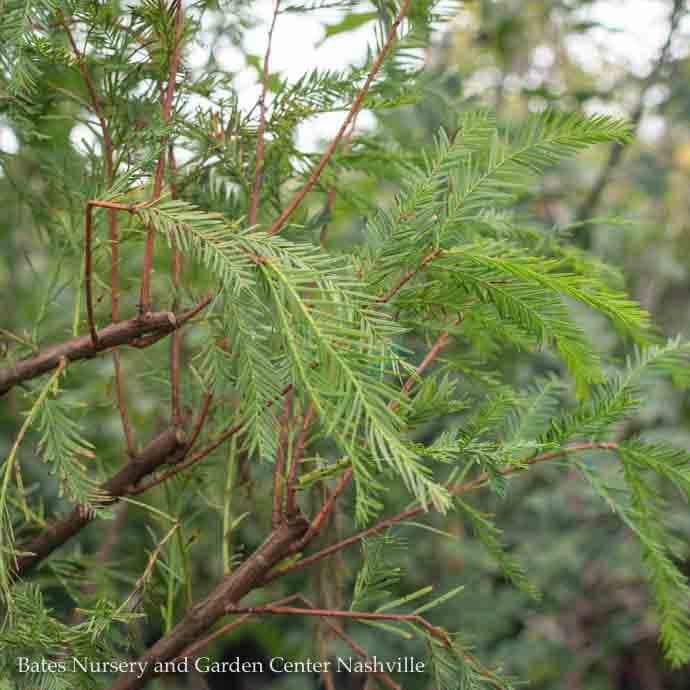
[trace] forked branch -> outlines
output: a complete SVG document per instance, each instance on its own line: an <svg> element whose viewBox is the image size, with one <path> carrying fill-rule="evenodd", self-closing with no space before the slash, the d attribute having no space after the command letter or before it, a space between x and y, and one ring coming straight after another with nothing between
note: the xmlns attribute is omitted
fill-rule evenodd
<svg viewBox="0 0 690 690"><path fill-rule="evenodd" d="M287 567L272 573L266 578L265 583L303 569L342 550L359 543L363 540L377 535L395 525L434 509L433 504L422 504L410 508L388 517L372 526L336 543L322 549L306 557ZM616 450L618 446L615 442L584 442L575 445L536 455L522 464L511 465L498 471L500 475L507 476L523 472L526 467L536 465L576 453L592 450ZM453 496L457 497L486 486L490 476L484 473L474 479L448 487L449 493Z"/></svg>
<svg viewBox="0 0 690 690"><path fill-rule="evenodd" d="M305 197L316 184L325 168L351 124L361 109L372 84L391 48L395 40L398 29L404 18L411 4L411 0L403 0L399 10L390 28L385 41L367 76L361 89L353 101L347 114L340 128L303 186L292 198L270 228L269 234L275 234L281 231L286 222Z"/></svg>
<svg viewBox="0 0 690 690"><path fill-rule="evenodd" d="M142 674L130 673L120 676L110 690L137 690L143 687L154 674L156 662L170 660L178 656L191 642L200 638L218 621L226 614L228 606L239 603L242 598L259 584L267 572L286 556L291 546L303 535L307 528L307 523L300 515L283 522L274 529L260 547L218 585L209 595L192 607L184 618L171 631L152 646L139 660L145 670Z"/></svg>
<svg viewBox="0 0 690 690"><path fill-rule="evenodd" d="M35 378L56 368L62 358L70 362L93 358L116 347L128 345L140 348L148 346L187 323L211 302L212 297L207 297L192 308L178 315L166 311L150 313L106 326L97 332L97 346L94 346L91 335L76 337L50 347L31 357L22 360L0 371L0 396L4 395L16 385Z"/></svg>
<svg viewBox="0 0 690 690"><path fill-rule="evenodd" d="M127 493L130 486L149 474L164 463L172 463L182 458L188 447L186 435L181 429L170 427L153 439L141 452L138 456L127 461L120 471L99 487L103 497L97 504L103 507L112 504ZM14 575L19 578L25 574L81 530L95 518L93 510L83 506L78 506L65 517L50 524L36 537L27 543L20 545L17 550L21 554L18 558Z"/></svg>

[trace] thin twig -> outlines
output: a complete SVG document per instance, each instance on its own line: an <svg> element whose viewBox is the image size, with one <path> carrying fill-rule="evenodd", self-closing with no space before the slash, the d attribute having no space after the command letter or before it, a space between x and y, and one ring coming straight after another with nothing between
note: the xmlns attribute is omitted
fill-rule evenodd
<svg viewBox="0 0 690 690"><path fill-rule="evenodd" d="M252 614L244 614L210 634L195 642L184 650L175 660L175 661L194 657L197 651L202 649L214 641L226 635L243 624L252 617Z"/></svg>
<svg viewBox="0 0 690 690"><path fill-rule="evenodd" d="M113 209L132 213L136 212L137 208L143 204L126 204L118 202L108 201L104 200L90 199L88 202L89 205L102 208Z"/></svg>
<svg viewBox="0 0 690 690"><path fill-rule="evenodd" d="M295 546L295 551L302 549L320 533L338 498L345 490L352 479L354 472L352 465L346 469L328 498L324 503L310 525L309 529L299 544ZM406 381L402 388L402 393L407 394L411 390L414 383L438 356L447 343L449 336L448 332L444 331L439 336L422 361ZM399 405L399 401L393 400L387 405L393 413ZM460 321L456 320L455 325Z"/></svg>
<svg viewBox="0 0 690 690"><path fill-rule="evenodd" d="M136 444L129 420L129 416L126 405L125 398L123 377L119 352L114 349L112 353L114 367L115 383L117 402L118 409L128 454L132 457L136 454Z"/></svg>
<svg viewBox="0 0 690 690"><path fill-rule="evenodd" d="M177 661L193 657L202 649L214 641L226 635L246 622L255 614L245 613L210 634L188 646L176 659ZM331 629L335 635L339 637L357 654L367 661L370 657L367 652L356 642L336 623L326 616L322 616L323 623ZM283 606L295 602L300 602L310 609L315 611L316 607L306 596L299 594L294 594L270 603L270 606ZM373 674L380 682L391 690L402 690L400 685L394 682L386 672L373 672Z"/></svg>
<svg viewBox="0 0 690 690"><path fill-rule="evenodd" d="M263 64L261 93L259 101L259 123L256 136L255 163L255 174L249 200L249 205L247 221L250 226L256 224L262 186L265 155L266 105L269 77L269 64L272 45L273 35L278 15L281 0L274 0L273 9L273 15L268 34L268 42Z"/></svg>
<svg viewBox="0 0 690 690"><path fill-rule="evenodd" d="M193 448L199 436L207 418L211 402L213 398L213 393L206 391L203 396L200 411L194 424L190 438L189 445L190 449Z"/></svg>
<svg viewBox="0 0 690 690"><path fill-rule="evenodd" d="M297 482L299 466L305 451L306 437L314 415L315 411L314 405L310 403L305 413L302 425L294 449L288 474L286 496L285 511L287 515L295 514L297 506L296 501Z"/></svg>
<svg viewBox="0 0 690 690"><path fill-rule="evenodd" d="M434 626L421 616L416 614L403 614L370 612L328 609L291 607L287 606L238 607L230 604L227 609L228 613L263 615L297 615L360 620L406 622L418 625L431 635L447 646L453 645L446 631L441 628Z"/></svg>
<svg viewBox="0 0 690 690"><path fill-rule="evenodd" d="M282 521L283 516L282 501L284 476L287 453L287 448L289 440L289 427L292 414L293 393L291 389L284 398L283 411L280 422L280 436L277 447L276 456L273 473L272 506L272 524L274 527Z"/></svg>
<svg viewBox="0 0 690 690"><path fill-rule="evenodd" d="M351 637L337 624L327 617L322 617L323 623L337 636L341 639L357 654L366 661L370 661L370 655ZM390 690L402 690L401 686L394 681L387 672L379 671L373 671L372 675ZM301 595L297 595L296 599L302 602L311 609L316 608L310 600Z"/></svg>
<svg viewBox="0 0 690 690"><path fill-rule="evenodd" d="M71 362L95 357L116 347L127 345L138 347L146 347L187 323L211 302L213 298L209 296L190 309L176 316L171 312L153 312L131 319L108 325L97 332L98 347L93 346L92 337L88 335L70 339L41 351L37 354L19 361L10 366L0 370L0 397L18 384L35 378L56 368L63 357ZM146 340L154 335L156 340Z"/></svg>
<svg viewBox="0 0 690 690"><path fill-rule="evenodd" d="M138 595L143 588L153 569L160 553L162 549L169 540L180 527L180 523L176 522L158 543L150 555L146 566L142 574L137 580L132 591L127 598L119 608L120 611L127 610L135 610L138 606L140 599ZM131 604L130 602L136 597L135 601Z"/></svg>
<svg viewBox="0 0 690 690"><path fill-rule="evenodd" d="M161 113L163 121L166 125L170 123L172 112L172 103L174 95L176 76L181 56L182 40L184 28L184 14L181 0L172 0L175 7L175 32L174 47L169 66L167 83L161 92ZM139 307L142 312L146 312L149 308L150 302L150 288L155 236L155 228L148 228L144 249L141 286L139 302ZM161 195L166 164L166 141L161 144L161 151L154 178L151 201L156 201Z"/></svg>
<svg viewBox="0 0 690 690"><path fill-rule="evenodd" d="M222 444L243 429L244 423L239 423L223 431L218 437L198 451L190 456L182 462L178 462L171 469L159 476L151 479L147 483L132 485L128 491L128 495L137 495L149 490L157 486L202 460Z"/></svg>
<svg viewBox="0 0 690 690"><path fill-rule="evenodd" d="M295 551L301 550L309 543L315 539L322 530L326 521L333 510L337 500L347 487L353 476L353 469L351 465L343 474L338 481L335 487L321 507L317 514L311 522L308 530L300 543L295 545Z"/></svg>
<svg viewBox="0 0 690 690"><path fill-rule="evenodd" d="M196 653L211 643L235 629L251 618L253 614L244 614L233 620L212 633L199 640L189 645L176 659L177 660L194 657ZM299 595L291 595L272 602L275 605L282 605L291 603L299 599Z"/></svg>
<svg viewBox="0 0 690 690"><path fill-rule="evenodd" d="M182 417L181 410L180 375L182 353L183 335L180 330L172 334L170 345L170 368L171 390L171 423L178 426L181 422ZM172 278L175 294L173 302L173 312L178 308L180 284L182 269L182 253L175 243L173 247L172 272ZM168 155L171 180L171 198L176 198L176 185L175 181L176 169L176 163L173 146L169 145Z"/></svg>
<svg viewBox="0 0 690 690"><path fill-rule="evenodd" d="M389 302L395 294L415 276L423 270L436 258L442 253L442 249L438 248L430 252L421 262L418 266L406 272L386 293L376 300L379 303L383 304Z"/></svg>
<svg viewBox="0 0 690 690"><path fill-rule="evenodd" d="M413 372L407 379L402 387L401 392L405 395L409 394L415 384L426 370L437 358L442 350L446 345L450 335L448 331L443 331L438 337L423 359ZM394 400L389 404L389 408L394 412L400 405L400 400ZM453 324L454 327L458 325L461 319L457 319Z"/></svg>
<svg viewBox="0 0 690 690"><path fill-rule="evenodd" d="M355 98L338 132L329 145L303 186L292 198L270 228L269 234L276 234L281 230L294 211L315 185L324 169L337 148L347 129L362 107L365 98L371 86L395 40L397 31L411 4L411 0L403 0L388 33L386 40L367 77L364 84Z"/></svg>
<svg viewBox="0 0 690 690"><path fill-rule="evenodd" d="M425 504L413 507L386 518L375 525L327 547L289 566L272 573L264 579L264 584L290 573L301 570L327 557L381 532L401 522L433 509L433 504ZM514 465L501 469L498 473L503 476L507 476L521 472L528 466L532 466L571 454L595 449L616 450L618 446L615 442L587 442L534 456L522 465ZM456 497L485 486L489 480L489 475L483 474L476 478L455 486L449 487L449 493Z"/></svg>
<svg viewBox="0 0 690 690"><path fill-rule="evenodd" d="M95 350L99 347L98 336L95 323L93 303L92 276L92 208L90 204L87 204L85 214L85 222L84 275L86 300L87 322L92 344Z"/></svg>
<svg viewBox="0 0 690 690"><path fill-rule="evenodd" d="M331 217L337 196L337 185L334 183L329 186L326 198L325 210ZM346 154L350 147L351 141L356 125L356 115L353 119L349 129L343 137L342 146L342 153ZM319 237L319 243L322 248L325 248L330 224L326 222L321 231Z"/></svg>
<svg viewBox="0 0 690 690"><path fill-rule="evenodd" d="M79 51L66 18L62 12L59 13L62 15L61 23L66 33L69 42L76 59L77 66L79 70L87 90L92 108L99 122L103 137L106 167L106 171L108 178L108 183L112 182L112 178L114 173L113 160L113 151L114 149L101 102L98 96L85 62L85 53Z"/></svg>
<svg viewBox="0 0 690 690"><path fill-rule="evenodd" d="M77 65L88 93L91 106L99 122L102 134L107 184L111 186L115 177L114 147L101 101L98 95L85 62L85 53L79 53L67 19L62 15L62 23L77 61ZM119 230L116 209L110 209L108 213L108 226L111 258L110 277L111 320L113 323L119 321ZM128 453L132 457L136 451L136 445L130 423L126 404L122 368L118 351L113 351L112 355L114 368L116 399ZM90 296L91 286L91 271L89 265L87 287ZM90 330L93 323L93 309L91 305ZM87 306L92 298L88 297Z"/></svg>

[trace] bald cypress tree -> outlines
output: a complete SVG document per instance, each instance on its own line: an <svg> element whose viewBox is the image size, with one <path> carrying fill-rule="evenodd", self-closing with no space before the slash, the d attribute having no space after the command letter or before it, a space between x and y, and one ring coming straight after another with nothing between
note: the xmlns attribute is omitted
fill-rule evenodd
<svg viewBox="0 0 690 690"><path fill-rule="evenodd" d="M671 664L684 664L690 654L687 579L679 570L663 485L690 495L690 457L687 450L637 439L625 424L644 402L645 387L663 379L687 386L690 346L678 340L660 343L645 311L625 294L617 274L567 242L567 229L548 230L531 221L524 207L542 175L589 147L629 141L630 126L611 117L551 112L535 114L518 127L498 123L490 112L462 109L424 151L392 140L383 126L373 131L356 127L359 112L388 113L428 98L437 85L416 56L445 17L430 0L372 3L371 12L357 12L350 3L274 1L264 56L243 55L257 71L259 95L252 107L244 107L234 79L211 60L200 69L190 66L190 54L217 32L237 44L255 16L255 4L149 0L133 3L5 2L1 32L3 125L16 139L16 150L2 156L5 258L0 272L5 310L0 391L11 427L0 475L0 683L7 688L142 688L174 660L190 659L243 622L282 615L305 631L313 618L355 658L371 654L358 643L355 623L379 629L381 649L399 650L400 638L424 660L423 682L440 689L510 687L510 681L475 657L464 638L473 631L435 625L434 612L472 595L461 579L451 591L405 590L402 573L389 557L456 515L470 528L515 587L539 599L526 567L506 547L500 527L473 500L480 491L504 497L513 481L552 465L575 473L597 493L638 543L657 608L660 639ZM285 15L319 16L333 6L342 10L327 36L369 25L376 43L365 63L336 72L317 69L291 82L271 60L271 41ZM299 150L296 129L334 110L343 116L338 131L318 155ZM578 318L583 311L598 313L621 341L619 361L604 361ZM504 365L521 357L546 357L552 374L518 387ZM386 687L407 686L403 669L371 667L371 676ZM324 565L340 556L354 565L323 590ZM138 662L115 669L114 659ZM124 671L111 679L96 670Z"/></svg>

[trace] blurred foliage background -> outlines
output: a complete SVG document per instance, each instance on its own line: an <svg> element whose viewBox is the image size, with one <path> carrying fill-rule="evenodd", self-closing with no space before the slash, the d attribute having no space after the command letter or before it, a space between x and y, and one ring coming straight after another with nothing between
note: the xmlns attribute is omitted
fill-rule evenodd
<svg viewBox="0 0 690 690"><path fill-rule="evenodd" d="M636 125L637 139L627 147L599 148L550 173L521 206L545 231L568 236L574 247L587 248L620 270L619 281L650 311L664 335L690 334L690 126L689 20L684 2L557 0L481 0L451 9L456 18L442 27L424 56L429 83L423 101L379 114L360 144L381 149L381 169L358 170L356 146L342 160L350 194L337 196L327 242L334 248L361 232L371 189L384 204L396 191L396 180L387 176L385 151L403 141L428 146L440 125L452 132L459 111L480 106L495 110L506 127L520 123L529 112L549 107L626 115ZM431 582L439 593L464 583L464 595L437 613L436 623L465 631L481 659L526 680L537 690L676 690L690 688L690 670L670 671L662 659L648 590L641 578L640 554L633 541L581 481L552 481L552 470L546 468L511 484L507 501L473 498L473 506L496 515L512 552L520 556L544 597L537 603L505 581L461 517L428 520L435 530L402 529L408 545L393 552L404 574L400 591L410 591ZM42 114L40 137L24 141L20 132L3 131L0 185L0 288L2 295L0 344L4 355L10 344L8 332L32 342L44 334L55 334L54 313L71 312L75 295L62 289L61 270L41 235L44 215L62 206L59 186L44 179L84 179L84 196L90 195L87 169L96 155L71 127L73 111L80 106L59 92L77 90L75 73L58 69L44 76L33 107ZM78 544L93 565L76 573L58 554L38 575L52 607L70 616L69 588L77 586L121 598L132 586L118 575L122 563L141 571L156 540L137 524L135 504L117 510L112 521L91 526ZM292 620L268 619L247 626L209 651L216 658L306 657L315 641L320 657L346 652L315 623L313 640L305 639L302 626ZM690 446L690 398L659 384L633 425L618 431ZM224 44L242 48L244 33L258 22L253 1L212 6L193 78L219 67L216 57ZM206 503L186 506L192 527L179 538L197 542L187 567L210 586L220 573L221 557L201 535L217 532L225 486L214 486ZM166 393L148 373L150 363L168 355L164 345L128 355L134 426L142 432L158 428L157 406ZM316 678L260 676L157 679L158 688L199 687L245 689L311 687ZM356 574L346 552L305 576L304 585L322 604L335 607ZM107 464L120 456L122 445L117 419L109 402L74 413L87 414L91 438L98 441L99 462ZM506 379L525 386L559 368L548 356L517 354L499 362ZM372 653L388 658L415 652L408 641L384 637L377 630L359 626L357 639ZM8 451L21 420L20 398L10 395L0 407L0 449ZM580 316L602 352L622 357L622 345L603 322L584 313ZM44 464L26 459L26 486L41 484L48 514L61 505L56 481L51 497ZM111 364L103 360L78 376L80 389L92 387L94 401L112 384ZM237 519L249 505L268 500L253 490L261 478L238 468ZM634 55L636 36L626 34L630 13L654 18L653 37ZM360 5L331 23L331 34L358 30L362 24ZM176 513L185 495L160 489L155 499L161 510ZM235 543L253 544L262 536L259 526L239 520ZM169 612L170 595L162 580L147 605ZM75 208L60 211L79 237L82 210ZM418 440L431 440L444 429L432 420ZM405 678L405 690L429 690L420 677ZM140 626L140 643L155 639L162 630ZM336 677L343 687L360 687L363 679ZM446 356L463 358L461 343ZM407 345L423 350L412 332ZM690 536L690 525L678 524L679 531ZM690 576L690 548L684 568ZM167 558L176 558L172 542Z"/></svg>
<svg viewBox="0 0 690 690"><path fill-rule="evenodd" d="M623 114L634 122L638 134L631 146L597 150L554 172L525 204L531 217L538 217L547 232L568 233L574 246L586 248L619 269L626 287L651 313L664 335L687 334L690 315L688 191L689 174L688 21L686 3L529 1L469 3L429 59L429 69L443 76L444 89L439 98L453 98L461 109L478 104L496 110L504 122L520 122L528 112L548 107ZM461 523L456 526L456 539L419 540L415 557L436 560L440 578L466 577L470 594L450 616L463 621L482 653L530 682L530 687L575 690L672 690L690 687L690 674L686 669L672 673L664 666L654 635L654 620L629 538L575 477L556 486L547 472L512 487L507 502L485 501L483 509L498 514L498 524L504 525L514 550L521 554L545 597L536 605L494 576ZM650 396L634 426L618 432L672 440L687 448L690 400L661 386ZM443 119L432 99L389 125L402 135L425 139ZM527 380L548 370L549 364L532 358L505 363L516 380ZM602 350L614 355L621 346L599 322L586 324ZM657 18L648 30L626 35L626 29L651 12ZM653 34L659 41L650 49Z"/></svg>

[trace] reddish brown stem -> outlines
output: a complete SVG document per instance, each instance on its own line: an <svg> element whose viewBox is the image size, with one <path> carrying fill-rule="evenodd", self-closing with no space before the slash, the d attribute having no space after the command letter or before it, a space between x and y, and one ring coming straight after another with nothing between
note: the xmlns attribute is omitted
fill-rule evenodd
<svg viewBox="0 0 690 690"><path fill-rule="evenodd" d="M118 210L133 213L136 211L139 206L138 204L127 204L116 202L93 199L86 202L91 206L102 208Z"/></svg>
<svg viewBox="0 0 690 690"><path fill-rule="evenodd" d="M357 654L366 661L370 660L370 655L351 637L338 625L332 621L327 617L322 617L324 624L337 636L341 639ZM402 690L401 686L398 684L385 672L373 671L372 674L380 683L391 690ZM297 594L297 600L301 601L307 606L312 609L317 608L307 598Z"/></svg>
<svg viewBox="0 0 690 690"><path fill-rule="evenodd" d="M177 658L179 660L195 656L198 652L212 642L224 636L244 623L251 618L253 614L248 613L240 616L211 634L187 647ZM357 654L366 661L370 658L367 652L356 642L337 624L327 617L322 617L324 624L337 636L341 639ZM273 602L269 606L283 606L296 601L302 603L311 610L315 610L316 606L306 597L300 594L295 594ZM391 690L403 690L386 672L372 672L374 676L384 685Z"/></svg>
<svg viewBox="0 0 690 690"><path fill-rule="evenodd" d="M84 54L80 54L68 23L63 16L62 23L77 61L77 65L88 93L92 108L98 120L102 132L107 184L112 185L115 173L114 158L114 148L102 105L95 88L85 62ZM110 278L111 318L112 323L119 321L119 233L116 209L111 209L108 214L108 227L111 257ZM136 449L134 437L130 424L125 398L124 385L119 352L115 351L112 353L115 377L115 385L117 404L127 448L129 455L134 456Z"/></svg>
<svg viewBox="0 0 690 690"><path fill-rule="evenodd" d="M293 615L376 621L388 621L412 623L418 625L431 635L447 646L451 646L450 638L444 630L431 624L421 616L414 614L403 614L367 612L342 610L280 606L246 607L242 608L230 605L227 610L231 613L259 615L265 614L274 615Z"/></svg>
<svg viewBox="0 0 690 690"><path fill-rule="evenodd" d="M18 384L33 379L56 368L62 358L70 362L93 358L116 347L127 345L145 347L153 343L144 340L154 333L158 338L163 337L183 325L211 302L209 296L193 308L177 316L171 312L154 312L106 326L97 332L98 345L94 347L91 335L74 338L48 348L33 356L0 370L0 397Z"/></svg>
<svg viewBox="0 0 690 690"><path fill-rule="evenodd" d="M210 634L201 639L196 641L183 650L177 658L179 660L192 657L199 651L212 642L238 627L252 617L252 614L244 614ZM291 603L299 599L299 595L291 595L275 601L271 604L278 605L282 605Z"/></svg>
<svg viewBox="0 0 690 690"><path fill-rule="evenodd" d="M337 500L347 487L353 476L353 471L352 467L348 467L338 481L335 487L314 518L311 523L308 530L304 536L302 541L295 547L295 551L301 550L305 546L316 538L323 528L329 516L333 510Z"/></svg>
<svg viewBox="0 0 690 690"><path fill-rule="evenodd" d="M324 169L333 155L348 128L362 107L365 98L371 86L395 40L397 31L409 8L412 0L402 0L399 10L391 26L384 44L372 67L367 76L364 84L355 98L338 132L309 176L305 184L292 198L270 228L269 234L275 234L281 231L286 222L305 197L315 185Z"/></svg>
<svg viewBox="0 0 690 690"><path fill-rule="evenodd" d="M95 349L99 347L98 336L95 323L93 303L92 278L92 207L87 204L85 215L85 242L84 271L86 302L87 322L93 348Z"/></svg>
<svg viewBox="0 0 690 690"><path fill-rule="evenodd" d="M161 94L161 113L163 121L167 125L171 119L176 76L181 57L182 41L184 26L184 18L181 0L172 0L175 7L175 35L173 52L169 63L168 80ZM154 228L148 228L144 249L141 286L139 304L142 312L148 311L150 302L150 289L155 237L155 232ZM166 146L164 140L161 147L161 152L155 173L151 200L155 201L161 197L166 163Z"/></svg>
<svg viewBox="0 0 690 690"><path fill-rule="evenodd" d="M278 443L273 475L272 506L272 522L273 526L279 525L283 518L283 507L282 503L283 493L283 488L288 441L289 441L290 422L292 414L293 393L291 389L286 395L284 400L283 411L280 422L280 437Z"/></svg>
<svg viewBox="0 0 690 690"><path fill-rule="evenodd" d="M202 401L200 411L194 424L191 435L189 444L190 448L193 448L199 436L207 418L211 402L213 398L213 393L209 392L205 392Z"/></svg>
<svg viewBox="0 0 690 690"><path fill-rule="evenodd" d="M184 453L186 448L186 437L182 431L171 427L150 442L139 455L131 459L112 477L100 486L100 490L104 497L97 503L101 506L106 506L114 503L127 493L129 486L137 482L166 462L174 462L179 455ZM87 525L94 517L93 511L80 505L64 518L49 525L38 536L27 543L19 546L17 552L23 554L17 558L17 564L14 576L22 576Z"/></svg>
<svg viewBox="0 0 690 690"><path fill-rule="evenodd" d="M423 270L436 258L442 253L442 249L438 248L430 252L417 267L408 271L383 295L377 299L377 303L386 303L390 301L397 292L415 276Z"/></svg>
<svg viewBox="0 0 690 690"><path fill-rule="evenodd" d="M251 614L246 614L235 619L219 629L195 642L180 653L176 660L195 657L196 653L214 641L226 635L243 624L252 617Z"/></svg>
<svg viewBox="0 0 690 690"><path fill-rule="evenodd" d="M182 419L181 408L180 383L181 336L181 332L177 332L172 335L170 343L170 352L171 396L171 421L175 424L180 424Z"/></svg>
<svg viewBox="0 0 690 690"><path fill-rule="evenodd" d="M303 421L295 446L288 474L286 496L286 503L285 510L287 515L291 515L295 513L297 508L296 497L299 466L304 454L307 434L313 418L315 410L314 405L310 403L305 413Z"/></svg>
<svg viewBox="0 0 690 690"><path fill-rule="evenodd" d="M63 14L62 25L64 28L69 42L76 59L76 63L81 75L88 93L91 104L100 126L103 138L107 178L109 183L111 183L114 175L113 156L114 149L101 102L97 94L92 80L85 62L85 54L79 51L67 21Z"/></svg>
<svg viewBox="0 0 690 690"><path fill-rule="evenodd" d="M326 210L331 216L337 196L337 187L334 182L328 189L326 200ZM344 155L348 151L356 125L356 115L353 119L349 129L343 138L342 151ZM323 226L319 238L319 243L322 248L325 248L329 227L328 223Z"/></svg>
<svg viewBox="0 0 690 690"><path fill-rule="evenodd" d="M412 389L415 384L426 370L437 358L441 351L447 344L449 337L449 331L443 331L439 336L431 348L430 348L420 364L416 368L413 374L408 377L401 390L403 394L407 395ZM400 406L399 401L391 401L389 408L394 411ZM453 325L457 325L460 320L456 320Z"/></svg>
<svg viewBox="0 0 690 690"><path fill-rule="evenodd" d="M183 337L182 332L178 331L172 334L170 345L170 367L171 389L171 423L178 426L182 421L181 407L180 377ZM175 245L173 249L172 272L172 277L175 294L173 302L173 310L177 310L182 268L182 253ZM172 145L169 145L168 155L171 178L171 197L176 198L176 186L175 182L176 168L176 162Z"/></svg>
<svg viewBox="0 0 690 690"><path fill-rule="evenodd" d="M250 226L256 224L261 193L265 155L266 105L269 77L269 65L273 36L280 5L280 0L274 0L272 19L268 34L268 42L263 64L262 77L262 85L259 103L259 122L257 133L255 156L255 174L249 200L249 204L247 220Z"/></svg>
<svg viewBox="0 0 690 690"><path fill-rule="evenodd" d="M373 526L316 552L292 565L271 574L265 579L265 584L288 573L303 569L367 538L374 536L399 523L433 509L433 505L427 504L413 507L386 518ZM526 465L531 466L559 458L574 453L597 449L616 450L618 446L615 442L585 442L576 445L537 455L527 461ZM489 477L486 473L476 478L455 486L449 487L449 493L456 497L482 487L488 483ZM524 465L516 465L504 468L498 472L501 476L507 476L518 473L524 470Z"/></svg>
<svg viewBox="0 0 690 690"><path fill-rule="evenodd" d="M129 416L125 400L124 384L119 352L116 350L112 352L115 380L116 396L118 409L128 454L133 457L136 453L136 444L129 420ZM117 312L117 310L112 311Z"/></svg>
<svg viewBox="0 0 690 690"><path fill-rule="evenodd" d="M93 207L101 207L110 209L111 214L116 212L116 210L124 210L130 212L134 212L136 207L112 202L105 202L94 200L89 200L86 205L85 212L85 245L84 268L86 303L87 319L88 326L94 348L98 348L98 336L95 324L93 301L93 287L92 289L93 275L92 263L93 257L93 250L92 246L93 242ZM111 311L114 307L117 314L117 298L112 302ZM111 282L111 297L114 289Z"/></svg>
<svg viewBox="0 0 690 690"><path fill-rule="evenodd" d="M222 444L243 429L244 423L240 423L230 427L223 432L215 439L201 449L173 467L165 473L146 482L131 486L128 492L129 495L137 495L149 490L161 484L176 475L184 471L193 465L201 461Z"/></svg>

